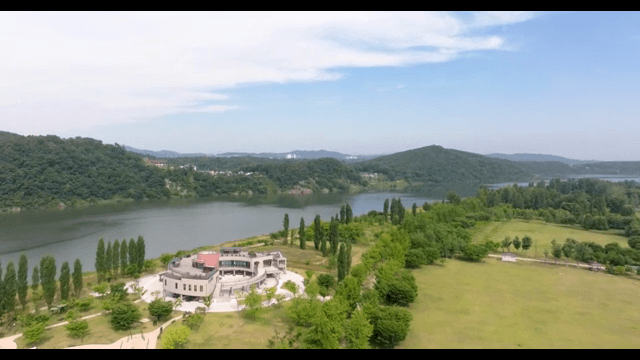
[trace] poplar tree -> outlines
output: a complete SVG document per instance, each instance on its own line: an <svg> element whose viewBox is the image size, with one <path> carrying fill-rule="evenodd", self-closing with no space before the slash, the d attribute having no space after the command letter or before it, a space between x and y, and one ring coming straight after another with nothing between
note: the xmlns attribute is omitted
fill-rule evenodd
<svg viewBox="0 0 640 360"><path fill-rule="evenodd" d="M103 238L101 237L99 240L97 249L96 254L95 267L98 277L98 281L99 283L104 280L105 270L105 247Z"/></svg>
<svg viewBox="0 0 640 360"><path fill-rule="evenodd" d="M401 199L399 198L396 203L396 208L398 217L397 224L402 224L404 220L405 214L405 209L401 202Z"/></svg>
<svg viewBox="0 0 640 360"><path fill-rule="evenodd" d="M4 313L4 296L5 292L3 279L2 276L2 265L0 262L0 317L1 319Z"/></svg>
<svg viewBox="0 0 640 360"><path fill-rule="evenodd" d="M348 275L350 271L352 260L351 251L352 253L352 245L350 240L348 240L346 241L347 245L346 251L347 257L347 265L346 274Z"/></svg>
<svg viewBox="0 0 640 360"><path fill-rule="evenodd" d="M284 244L287 244L288 235L289 223L289 218L288 213L285 213L283 221L284 233Z"/></svg>
<svg viewBox="0 0 640 360"><path fill-rule="evenodd" d="M64 261L61 266L61 272L59 277L60 289L60 296L61 300L68 300L69 296L70 288L70 270L68 262Z"/></svg>
<svg viewBox="0 0 640 360"><path fill-rule="evenodd" d="M417 204L414 202L412 206L412 215L415 216L416 216L417 212Z"/></svg>
<svg viewBox="0 0 640 360"><path fill-rule="evenodd" d="M396 199L394 198L393 197L391 202L390 209L390 219L392 224L395 224L397 213Z"/></svg>
<svg viewBox="0 0 640 360"><path fill-rule="evenodd" d="M346 214L345 223L348 224L352 221L353 217L353 212L351 207L350 204L347 204L346 207Z"/></svg>
<svg viewBox="0 0 640 360"><path fill-rule="evenodd" d="M383 214L385 222L386 221L388 220L389 206L389 199L386 199L384 203L383 210Z"/></svg>
<svg viewBox="0 0 640 360"><path fill-rule="evenodd" d="M328 254L327 243L327 239L324 235L321 240L321 250L324 257L326 257ZM334 220L332 216L330 224L332 224Z"/></svg>
<svg viewBox="0 0 640 360"><path fill-rule="evenodd" d="M333 255L337 254L338 250L339 240L338 230L339 220L335 219L331 222L330 227L330 232L329 237L331 245L331 254Z"/></svg>
<svg viewBox="0 0 640 360"><path fill-rule="evenodd" d="M107 246L105 253L105 274L109 274L111 273L112 263L112 250L111 241L108 241Z"/></svg>
<svg viewBox="0 0 640 360"><path fill-rule="evenodd" d="M140 235L139 234L137 241L137 255L137 263L138 271L140 272L144 269L145 253L146 251L144 238Z"/></svg>
<svg viewBox="0 0 640 360"><path fill-rule="evenodd" d="M40 275L41 283L43 290L43 296L46 303L48 307L52 306L56 291L56 270L55 260L53 256L47 255L42 258L40 264Z"/></svg>
<svg viewBox="0 0 640 360"><path fill-rule="evenodd" d="M316 250L320 249L321 242L324 237L320 215L316 215L315 219L314 220L314 246Z"/></svg>
<svg viewBox="0 0 640 360"><path fill-rule="evenodd" d="M344 243L340 243L340 249L338 257L338 282L340 282L346 277L347 269L347 258L346 251Z"/></svg>
<svg viewBox="0 0 640 360"><path fill-rule="evenodd" d="M74 269L72 277L73 277L73 288L76 298L79 298L83 287L83 280L82 265L80 259L76 259L74 263Z"/></svg>
<svg viewBox="0 0 640 360"><path fill-rule="evenodd" d="M119 273L120 263L120 249L119 240L115 239L114 242L112 249L112 268L114 276L115 277L117 277Z"/></svg>
<svg viewBox="0 0 640 360"><path fill-rule="evenodd" d="M28 285L28 260L26 254L22 253L19 260L18 274L17 289L18 297L19 301L22 306L23 310L25 310L27 301Z"/></svg>
<svg viewBox="0 0 640 360"><path fill-rule="evenodd" d="M128 265L128 251L127 240L125 239L124 238L120 246L120 268L121 274L126 274L127 269Z"/></svg>
<svg viewBox="0 0 640 360"><path fill-rule="evenodd" d="M13 312L15 309L15 300L17 292L17 287L16 274L15 267L13 261L9 261L6 268L6 272L4 280L4 307L6 312Z"/></svg>
<svg viewBox="0 0 640 360"><path fill-rule="evenodd" d="M135 240L131 238L128 245L129 257L129 267L132 271L129 275L134 275L137 271L137 246Z"/></svg>
<svg viewBox="0 0 640 360"><path fill-rule="evenodd" d="M40 283L40 274L38 266L36 265L33 269L32 278L32 282L31 287L33 292L34 292L39 289L38 288Z"/></svg>
<svg viewBox="0 0 640 360"><path fill-rule="evenodd" d="M299 231L299 235L300 249L305 250L306 248L306 240L305 225L304 218L301 218L300 223Z"/></svg>
<svg viewBox="0 0 640 360"><path fill-rule="evenodd" d="M342 205L340 211L340 217L339 219L340 223L345 224L346 222L346 209L345 205Z"/></svg>

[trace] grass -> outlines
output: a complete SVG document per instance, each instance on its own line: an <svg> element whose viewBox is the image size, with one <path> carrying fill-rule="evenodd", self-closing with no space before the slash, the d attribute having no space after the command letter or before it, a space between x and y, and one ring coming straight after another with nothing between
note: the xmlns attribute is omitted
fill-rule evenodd
<svg viewBox="0 0 640 360"><path fill-rule="evenodd" d="M609 243L617 243L622 247L628 247L627 238L617 234L620 232L614 230L604 231L586 230L565 225L553 224L535 220L528 221L524 220L512 220L500 222L491 222L479 227L473 231L473 242L483 242L489 240L500 243L507 235L512 239L517 235L521 240L524 235L529 235L533 240L533 245L529 250L525 251L521 249L516 252L520 255L525 255L531 257L543 257L543 253L546 248L551 253L551 242L554 238L561 246L567 238L572 238L578 241L585 241L594 242L604 246ZM511 250L515 251L512 245Z"/></svg>
<svg viewBox="0 0 640 360"><path fill-rule="evenodd" d="M285 310L288 304L284 303L281 307L270 307L261 311L256 320L246 320L240 312L218 313L208 313L201 327L196 331L192 331L185 348L194 349L262 349L267 348L268 340L277 332L284 333L288 327L285 315ZM181 325L182 321L176 321L164 330ZM162 349L162 338L158 338L157 348Z"/></svg>
<svg viewBox="0 0 640 360"><path fill-rule="evenodd" d="M635 280L571 268L541 265L503 263L496 260L488 259L483 263L469 263L453 260L447 261L444 267L431 266L414 271L420 294L409 309L413 316L411 330L400 348L639 348L640 344L640 284Z"/></svg>

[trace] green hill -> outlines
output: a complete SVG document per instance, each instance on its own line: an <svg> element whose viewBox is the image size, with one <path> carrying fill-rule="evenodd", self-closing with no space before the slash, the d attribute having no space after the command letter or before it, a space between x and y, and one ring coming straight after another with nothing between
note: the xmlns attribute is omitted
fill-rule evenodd
<svg viewBox="0 0 640 360"><path fill-rule="evenodd" d="M422 182L427 184L450 183L490 183L512 181L526 181L533 178L533 174L512 161L492 158L477 154L444 148L436 145L432 145L389 155L358 163L352 165L359 171L381 173L387 176L390 180L403 179L413 182Z"/></svg>

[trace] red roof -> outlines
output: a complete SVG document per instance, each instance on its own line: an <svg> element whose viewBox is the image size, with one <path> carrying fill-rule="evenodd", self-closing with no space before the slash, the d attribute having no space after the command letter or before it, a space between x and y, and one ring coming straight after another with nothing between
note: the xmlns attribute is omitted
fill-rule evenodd
<svg viewBox="0 0 640 360"><path fill-rule="evenodd" d="M205 267L218 268L219 257L219 253L214 253L216 254L198 254L197 257L197 261L203 263Z"/></svg>

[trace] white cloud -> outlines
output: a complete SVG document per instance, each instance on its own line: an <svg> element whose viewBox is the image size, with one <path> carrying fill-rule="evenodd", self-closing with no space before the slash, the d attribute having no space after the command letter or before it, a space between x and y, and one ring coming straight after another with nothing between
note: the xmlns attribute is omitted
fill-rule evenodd
<svg viewBox="0 0 640 360"><path fill-rule="evenodd" d="M0 20L0 129L23 133L57 131L150 118L169 113L201 111L217 112L238 109L223 91L242 84L337 80L346 67L400 66L453 60L462 52L505 49L505 40L495 35L473 36L476 29L527 21L533 13L475 13L466 21L456 14L411 12L405 13L372 12L259 13L27 13L1 12Z"/></svg>

